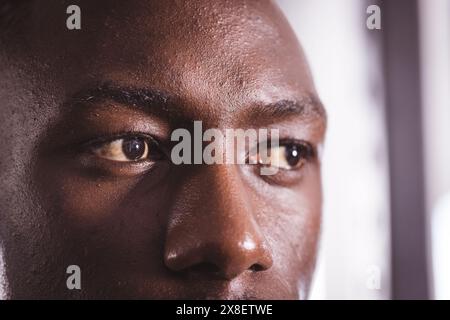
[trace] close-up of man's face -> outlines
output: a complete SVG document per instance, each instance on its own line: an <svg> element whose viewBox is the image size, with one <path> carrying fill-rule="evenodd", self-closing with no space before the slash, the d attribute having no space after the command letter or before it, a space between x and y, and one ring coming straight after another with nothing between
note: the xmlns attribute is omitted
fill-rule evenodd
<svg viewBox="0 0 450 320"><path fill-rule="evenodd" d="M306 59L295 35L277 5L271 1L77 1L82 13L82 29L73 31L66 27L68 0L53 1L42 10L40 2L30 0L5 4L7 18L0 39L0 130L1 142L0 169L0 238L5 268L7 298L81 299L307 299L315 264L320 232L322 202L320 156L326 125L325 112L315 89ZM269 146L271 161L277 164L276 174L262 175L260 169L266 163L242 164L174 163L171 155L175 144L172 133L179 128L194 134L194 122L201 122L202 133L211 128L223 133L230 129L278 130L279 142ZM66 268L74 265L81 269L81 290L68 290ZM210 140L203 139L200 148L206 148Z"/></svg>

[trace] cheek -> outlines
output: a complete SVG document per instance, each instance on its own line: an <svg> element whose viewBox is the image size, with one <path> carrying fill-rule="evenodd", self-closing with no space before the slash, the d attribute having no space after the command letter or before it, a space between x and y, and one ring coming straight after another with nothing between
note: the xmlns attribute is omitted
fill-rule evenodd
<svg viewBox="0 0 450 320"><path fill-rule="evenodd" d="M318 239L320 227L320 212L309 211L305 208L303 211L292 214L281 215L273 224L271 240L271 245L273 250L275 274L279 277L278 281L286 286L293 296L305 297L309 289L315 265L318 245Z"/></svg>
<svg viewBox="0 0 450 320"><path fill-rule="evenodd" d="M152 181L161 179L151 174L142 176L138 178L115 179L95 178L82 174L77 170L62 164L44 162L38 168L36 178L37 182L40 186L41 194L46 211L53 214L67 232L72 241L81 241L85 247L113 250L125 253L125 256L133 256L133 251L146 250L151 251L152 247L156 248L162 244L166 218L163 215L168 199L170 185L166 183L158 183L157 188Z"/></svg>
<svg viewBox="0 0 450 320"><path fill-rule="evenodd" d="M139 214L140 208L146 205L146 209L157 208L161 198L157 196L161 189L149 190L155 185L148 182L149 178L160 179L154 175L150 177L144 175L118 178L100 173L94 170L82 168L74 161L48 156L40 159L36 168L35 180L40 187L43 196L48 205L48 209L57 208L63 217L81 226L97 225L127 214Z"/></svg>
<svg viewBox="0 0 450 320"><path fill-rule="evenodd" d="M157 189L153 186L152 179L156 177L150 175L141 179L123 179L115 181L107 181L103 178L96 181L77 175L74 171L62 169L57 171L55 165L52 170L47 170L45 182L49 187L44 189L47 198L45 202L49 211L59 216L60 223L67 234L61 240L67 252L70 252L70 261L76 261L86 269L86 282L95 285L101 283L100 287L107 286L111 279L123 278L124 274L160 274L163 267L161 257L165 233L166 218L163 213L167 211L166 205L171 202L168 197L170 185L166 183L159 183Z"/></svg>
<svg viewBox="0 0 450 320"><path fill-rule="evenodd" d="M307 291L314 269L321 223L321 211L322 205L321 186L319 173L309 176L299 185L295 188L289 189L283 189L273 193L270 201L265 202L266 209L263 216L264 220L262 223L266 237L272 248L274 257L275 267L279 270L277 273L285 277L283 281L288 282L290 287L295 286L294 290Z"/></svg>

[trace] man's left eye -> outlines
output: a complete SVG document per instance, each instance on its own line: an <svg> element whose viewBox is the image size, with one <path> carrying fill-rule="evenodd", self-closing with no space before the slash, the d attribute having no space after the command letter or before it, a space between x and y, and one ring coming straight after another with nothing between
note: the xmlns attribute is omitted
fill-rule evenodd
<svg viewBox="0 0 450 320"><path fill-rule="evenodd" d="M312 147L305 143L287 143L285 144L280 144L279 146L270 148L270 154L266 159L262 159L260 154L258 156L259 160L258 162L265 165L276 167L286 170L291 170L300 169L306 162L312 158L314 152Z"/></svg>
<svg viewBox="0 0 450 320"><path fill-rule="evenodd" d="M150 148L150 144L148 140L142 137L127 137L125 138L121 138L108 142L104 143L97 147L93 149L94 154L102 158L115 161L127 162L144 160L148 158L150 152L154 152Z"/></svg>

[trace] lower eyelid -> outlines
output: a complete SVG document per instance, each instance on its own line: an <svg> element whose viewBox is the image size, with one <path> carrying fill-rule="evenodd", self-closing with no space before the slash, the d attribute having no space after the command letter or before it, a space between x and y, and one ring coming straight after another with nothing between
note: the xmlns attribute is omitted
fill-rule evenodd
<svg viewBox="0 0 450 320"><path fill-rule="evenodd" d="M128 177L139 176L153 169L157 163L156 161L146 160L136 161L132 162L128 162L116 161L98 157L92 154L85 154L80 160L82 166L86 172L89 172L89 175L93 175L104 178L111 177L121 177L119 176Z"/></svg>

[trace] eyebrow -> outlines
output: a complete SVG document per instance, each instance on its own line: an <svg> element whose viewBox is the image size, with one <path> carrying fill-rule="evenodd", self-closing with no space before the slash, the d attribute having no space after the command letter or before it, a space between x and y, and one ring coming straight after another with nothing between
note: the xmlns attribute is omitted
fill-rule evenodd
<svg viewBox="0 0 450 320"><path fill-rule="evenodd" d="M150 111L153 109L167 113L171 113L173 109L169 106L175 103L176 98L172 95L156 89L125 87L114 85L107 83L105 84L101 84L78 92L69 100L69 104L90 104L105 101L111 101L133 107Z"/></svg>
<svg viewBox="0 0 450 320"><path fill-rule="evenodd" d="M280 120L295 117L299 117L303 119L321 119L326 123L327 117L326 110L318 97L312 94L308 94L299 99L284 99L273 103L257 105L250 107L246 112L245 118L253 119L253 121L272 122L275 120Z"/></svg>
<svg viewBox="0 0 450 320"><path fill-rule="evenodd" d="M162 115L170 118L186 120L190 118L188 114L180 107L183 104L181 99L169 93L160 90L149 88L124 87L108 83L102 83L102 84L85 89L78 92L68 101L70 105L98 103L104 101L111 101L147 111L156 115ZM241 119L245 121L254 122L269 122L292 117L300 117L306 119L317 118L321 118L326 122L326 111L320 100L315 94L304 95L302 99L283 99L273 103L256 103L242 111L244 115Z"/></svg>

